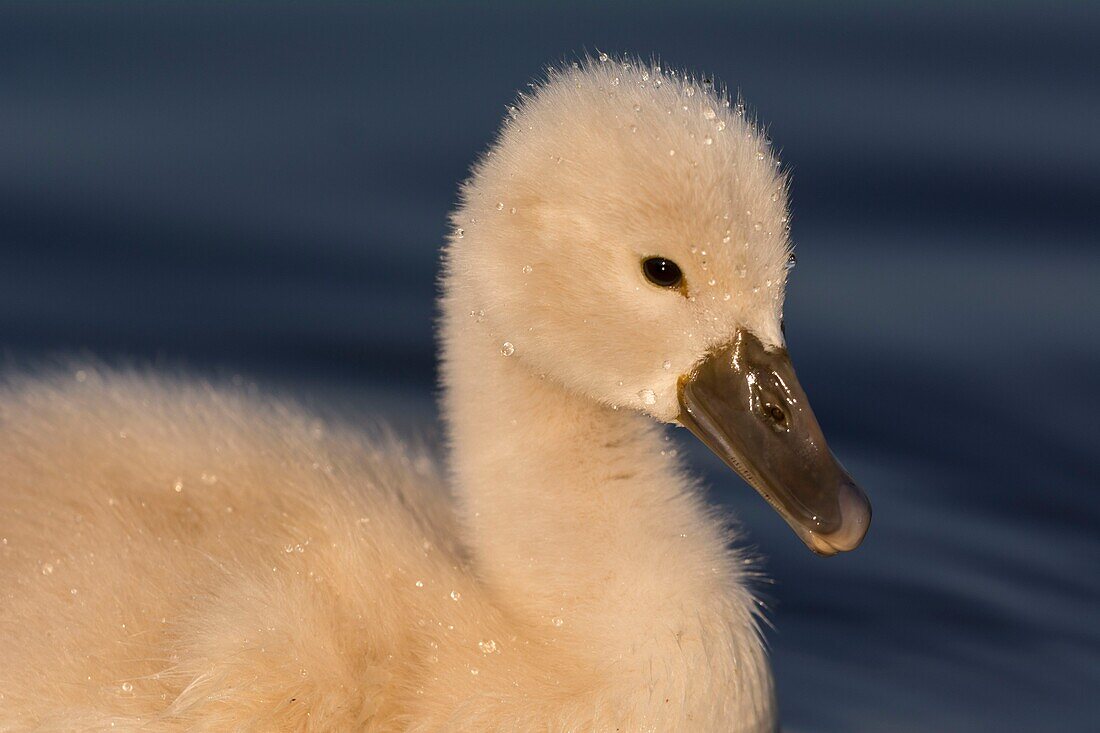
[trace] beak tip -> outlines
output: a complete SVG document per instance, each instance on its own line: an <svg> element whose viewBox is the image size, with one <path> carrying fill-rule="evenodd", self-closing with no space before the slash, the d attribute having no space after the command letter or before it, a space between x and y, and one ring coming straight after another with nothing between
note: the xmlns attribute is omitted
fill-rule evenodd
<svg viewBox="0 0 1100 733"><path fill-rule="evenodd" d="M837 495L841 519L840 526L834 531L826 535L808 532L804 538L811 550L820 555L829 556L854 550L859 547L868 532L872 514L871 505L864 492L853 482L848 479Z"/></svg>

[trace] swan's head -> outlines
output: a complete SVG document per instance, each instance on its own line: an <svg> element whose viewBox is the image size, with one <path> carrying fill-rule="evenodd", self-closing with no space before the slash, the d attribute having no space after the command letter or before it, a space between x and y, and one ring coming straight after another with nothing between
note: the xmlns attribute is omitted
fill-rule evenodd
<svg viewBox="0 0 1100 733"><path fill-rule="evenodd" d="M856 548L868 527L870 512L866 498L829 451L788 359L782 331L783 292L793 259L788 238L786 180L764 137L738 105L708 83L636 61L592 60L550 71L545 82L511 108L499 137L463 189L447 259L451 294L493 338L493 348L532 371L610 407L640 411L658 420L685 425L772 503L810 548L824 555Z"/></svg>

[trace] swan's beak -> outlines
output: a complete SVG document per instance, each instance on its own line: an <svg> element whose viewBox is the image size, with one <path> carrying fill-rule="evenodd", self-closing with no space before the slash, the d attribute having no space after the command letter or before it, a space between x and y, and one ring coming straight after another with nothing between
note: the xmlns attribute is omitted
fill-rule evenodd
<svg viewBox="0 0 1100 733"><path fill-rule="evenodd" d="M680 421L773 505L810 549L823 556L857 548L868 528L872 512L867 498L832 454L797 379L785 349L768 350L751 332L740 331L733 343L710 354L691 372L681 377L679 387Z"/></svg>

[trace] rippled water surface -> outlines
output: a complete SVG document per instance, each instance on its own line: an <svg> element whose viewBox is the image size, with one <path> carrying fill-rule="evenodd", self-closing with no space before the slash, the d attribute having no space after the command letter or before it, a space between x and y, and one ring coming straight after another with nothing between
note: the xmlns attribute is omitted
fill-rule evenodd
<svg viewBox="0 0 1100 733"><path fill-rule="evenodd" d="M248 373L267 386L358 415L382 413L413 432L432 431L435 351L431 329L437 252L456 187L513 96L546 62L583 48L653 54L718 75L754 104L794 172L794 231L799 256L787 307L788 338L799 373L835 450L872 495L876 521L862 550L830 561L812 557L756 495L681 435L718 499L737 513L767 560L774 660L785 724L794 731L1100 731L1100 438L1099 117L1100 15L1085 6L1005 5L890 10L871 4L826 12L809 3L739 10L712 6L514 9L386 6L0 5L0 344L14 361L76 351L116 360L185 365L200 373Z"/></svg>

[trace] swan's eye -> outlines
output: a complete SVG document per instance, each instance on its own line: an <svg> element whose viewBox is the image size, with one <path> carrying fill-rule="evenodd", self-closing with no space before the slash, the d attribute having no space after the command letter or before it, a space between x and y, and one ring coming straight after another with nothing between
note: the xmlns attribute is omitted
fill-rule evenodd
<svg viewBox="0 0 1100 733"><path fill-rule="evenodd" d="M683 277L682 272L678 265L672 261L661 257L651 257L643 261L642 265L645 276L650 282L658 286L669 288L678 286L681 282Z"/></svg>

